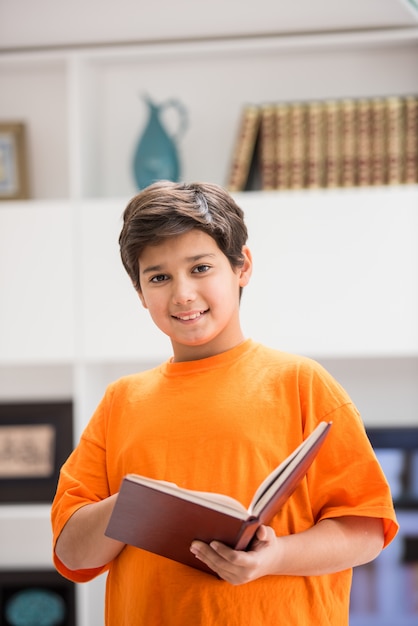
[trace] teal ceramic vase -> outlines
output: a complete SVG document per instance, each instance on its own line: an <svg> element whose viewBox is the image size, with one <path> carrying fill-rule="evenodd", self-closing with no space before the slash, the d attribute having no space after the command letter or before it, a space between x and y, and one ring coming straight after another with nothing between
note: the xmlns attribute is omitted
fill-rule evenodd
<svg viewBox="0 0 418 626"><path fill-rule="evenodd" d="M148 120L137 145L134 156L133 167L134 176L138 189L142 189L156 181L164 179L176 182L180 177L180 163L177 142L184 133L187 127L187 114L185 109L179 101L172 99L157 105L147 96L143 97L148 109ZM163 124L163 114L169 109L174 109L178 117L177 132L170 134Z"/></svg>

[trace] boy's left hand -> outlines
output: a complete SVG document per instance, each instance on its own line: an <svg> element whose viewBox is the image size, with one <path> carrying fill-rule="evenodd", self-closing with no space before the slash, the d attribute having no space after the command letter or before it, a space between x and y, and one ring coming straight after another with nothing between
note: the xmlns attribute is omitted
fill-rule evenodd
<svg viewBox="0 0 418 626"><path fill-rule="evenodd" d="M258 530L249 551L236 551L218 542L213 542L209 545L199 541L193 541L191 548L192 553L222 578L234 585L246 583L266 575L318 576L351 568L369 562L378 556L384 545L384 528L382 519L358 516L343 516L336 518L329 518L321 520L311 527L298 533L277 537L271 527L261 526Z"/></svg>
<svg viewBox="0 0 418 626"><path fill-rule="evenodd" d="M199 541L194 541L190 549L192 553L214 571L222 579L234 585L243 584L274 572L274 564L277 560L277 538L272 528L267 526L260 526L256 534L249 551L237 551L215 540L209 544Z"/></svg>

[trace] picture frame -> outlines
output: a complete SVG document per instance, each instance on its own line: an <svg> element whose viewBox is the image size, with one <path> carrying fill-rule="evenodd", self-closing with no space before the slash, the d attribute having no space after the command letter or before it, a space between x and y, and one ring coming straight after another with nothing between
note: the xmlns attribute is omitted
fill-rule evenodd
<svg viewBox="0 0 418 626"><path fill-rule="evenodd" d="M28 185L26 143L26 128L24 123L20 122L0 122L0 200L16 200L28 198Z"/></svg>
<svg viewBox="0 0 418 626"><path fill-rule="evenodd" d="M55 494L60 468L73 449L73 403L69 402L4 403L0 405L0 504L23 503L51 503Z"/></svg>

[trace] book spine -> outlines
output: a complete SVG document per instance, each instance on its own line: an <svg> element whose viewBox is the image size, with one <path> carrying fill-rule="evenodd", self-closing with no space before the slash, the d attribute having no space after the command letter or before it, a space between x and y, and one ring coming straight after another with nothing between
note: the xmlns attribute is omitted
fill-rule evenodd
<svg viewBox="0 0 418 626"><path fill-rule="evenodd" d="M307 106L306 121L307 147L306 180L306 188L318 188L324 186L324 107L322 103L318 102L312 102Z"/></svg>
<svg viewBox="0 0 418 626"><path fill-rule="evenodd" d="M247 182L250 169L253 158L259 129L260 115L259 107L252 105L246 105L242 111L240 120L238 133L236 138L233 152L231 168L227 185L227 189L231 192L235 192L244 190Z"/></svg>
<svg viewBox="0 0 418 626"><path fill-rule="evenodd" d="M263 190L277 190L327 187L327 188L376 185L418 184L418 96L412 95L404 97L395 96L384 98L329 100L322 102L313 101L309 103L272 103L261 106L248 105L243 108L235 144L227 189L232 192L247 189L250 183Z"/></svg>
<svg viewBox="0 0 418 626"><path fill-rule="evenodd" d="M244 550L248 549L255 534L260 524L259 520L253 516L247 521L243 523L241 531L234 547L235 550Z"/></svg>
<svg viewBox="0 0 418 626"><path fill-rule="evenodd" d="M354 100L346 99L341 102L341 123L340 127L341 131L341 186L344 187L356 186L356 127L357 125L356 104Z"/></svg>
<svg viewBox="0 0 418 626"><path fill-rule="evenodd" d="M289 172L289 185L291 189L298 190L305 187L305 178L306 130L306 106L299 103L295 103L290 106L289 127L290 155Z"/></svg>
<svg viewBox="0 0 418 626"><path fill-rule="evenodd" d="M290 148L289 133L289 105L280 103L276 107L276 117L275 130L276 136L275 143L276 155L275 159L276 169L276 188L279 190L284 190L289 188L289 152Z"/></svg>
<svg viewBox="0 0 418 626"><path fill-rule="evenodd" d="M404 180L405 184L413 184L418 183L418 97L414 96L407 96L405 99L405 157Z"/></svg>
<svg viewBox="0 0 418 626"><path fill-rule="evenodd" d="M386 163L387 159L386 154L386 144L385 139L386 135L385 122L385 101L381 98L374 98L371 102L371 184L375 186L386 184L387 178Z"/></svg>
<svg viewBox="0 0 418 626"><path fill-rule="evenodd" d="M324 155L324 186L330 188L340 187L341 165L341 132L340 125L341 111L340 102L333 100L325 101L324 108L324 132L325 136Z"/></svg>
<svg viewBox="0 0 418 626"><path fill-rule="evenodd" d="M267 104L262 106L261 110L260 137L259 160L261 171L261 190L274 190L276 187L276 151L275 146L276 142L275 129L276 122L275 109L274 105Z"/></svg>
<svg viewBox="0 0 418 626"><path fill-rule="evenodd" d="M372 182L372 147L371 104L370 100L362 99L357 102L357 182L358 186L369 186Z"/></svg>
<svg viewBox="0 0 418 626"><path fill-rule="evenodd" d="M403 159L402 155L403 131L403 105L401 97L391 97L386 99L386 114L387 144L387 183L390 185L397 185L402 183L403 175Z"/></svg>

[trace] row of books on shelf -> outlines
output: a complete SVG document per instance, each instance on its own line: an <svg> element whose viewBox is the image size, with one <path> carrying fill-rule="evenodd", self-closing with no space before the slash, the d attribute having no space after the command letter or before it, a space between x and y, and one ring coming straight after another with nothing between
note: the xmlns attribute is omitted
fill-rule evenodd
<svg viewBox="0 0 418 626"><path fill-rule="evenodd" d="M267 103L259 105L247 104L243 107L233 152L227 186L231 192L253 189L274 190L408 184L418 183L418 96L408 95L379 98L330 100L324 101Z"/></svg>

